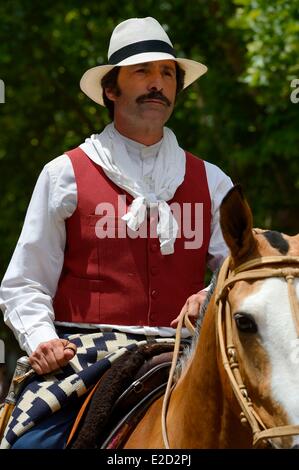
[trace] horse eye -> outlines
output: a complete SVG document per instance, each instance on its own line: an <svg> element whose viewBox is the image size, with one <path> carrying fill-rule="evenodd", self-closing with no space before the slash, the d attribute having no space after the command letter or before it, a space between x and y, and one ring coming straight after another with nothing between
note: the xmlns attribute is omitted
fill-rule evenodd
<svg viewBox="0 0 299 470"><path fill-rule="evenodd" d="M238 329L243 332L250 333L256 333L257 331L257 326L254 320L251 315L244 313L236 313L234 316L235 321Z"/></svg>

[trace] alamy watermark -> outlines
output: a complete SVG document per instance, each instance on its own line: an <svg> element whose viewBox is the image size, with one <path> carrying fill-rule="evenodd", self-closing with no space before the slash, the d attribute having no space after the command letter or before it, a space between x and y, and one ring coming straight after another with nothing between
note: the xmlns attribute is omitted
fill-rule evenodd
<svg viewBox="0 0 299 470"><path fill-rule="evenodd" d="M0 104L6 103L5 102L5 84L3 80L1 78L0 81Z"/></svg>
<svg viewBox="0 0 299 470"><path fill-rule="evenodd" d="M290 95L290 99L293 104L297 104L299 101L299 79L297 78L295 79L293 79L290 84L291 88L294 88Z"/></svg>
<svg viewBox="0 0 299 470"><path fill-rule="evenodd" d="M128 237L133 239L138 238L157 238L157 222L159 225L157 204L153 203L148 207L146 216L137 231L131 230L122 218L127 212L126 199L124 195L118 195L117 213L113 204L106 202L99 203L96 207L94 216L95 220L94 224L96 236L100 239L110 238L111 239ZM185 203L181 204L174 202L169 204L170 209L172 214L168 219L166 225L168 229L164 235L170 238L174 232L172 215L174 217L178 225L178 231L176 235L176 239L184 237L184 249L199 249L203 243L204 203Z"/></svg>
<svg viewBox="0 0 299 470"><path fill-rule="evenodd" d="M5 362L5 345L4 340L0 339L0 364L4 364Z"/></svg>

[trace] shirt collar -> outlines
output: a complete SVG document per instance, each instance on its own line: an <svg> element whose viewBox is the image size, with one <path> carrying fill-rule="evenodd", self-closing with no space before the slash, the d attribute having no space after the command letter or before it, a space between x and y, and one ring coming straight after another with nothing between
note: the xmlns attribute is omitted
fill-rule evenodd
<svg viewBox="0 0 299 470"><path fill-rule="evenodd" d="M136 154L143 159L146 158L155 157L158 155L161 145L163 141L163 136L160 141L152 145L147 146L124 136L115 128L114 124L113 123L114 130L117 135L122 139L126 147L128 154Z"/></svg>

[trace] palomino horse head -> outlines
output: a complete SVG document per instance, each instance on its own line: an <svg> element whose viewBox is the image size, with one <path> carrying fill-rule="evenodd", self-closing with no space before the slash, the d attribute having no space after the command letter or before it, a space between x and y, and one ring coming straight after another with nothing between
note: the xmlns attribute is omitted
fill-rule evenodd
<svg viewBox="0 0 299 470"><path fill-rule="evenodd" d="M252 228L252 213L238 186L231 190L222 203L220 214L223 236L232 254L220 273L216 290L218 309L218 338L222 359L228 374L224 374L225 387L231 387L242 411L242 420L250 425L253 433L253 442L258 446L264 438L275 447L299 447L299 280L299 235L291 236L271 231Z"/></svg>
<svg viewBox="0 0 299 470"><path fill-rule="evenodd" d="M172 448L243 448L268 445L286 448L299 446L299 305L299 235L293 237L266 230L252 229L252 215L239 187L235 186L225 197L220 209L220 218L224 238L230 250L230 255L221 267L215 288L207 307L205 315L200 327L199 338L196 334L190 352L184 360L181 373L173 388L168 387L164 396L151 406L126 443L126 448L157 448L166 446Z"/></svg>

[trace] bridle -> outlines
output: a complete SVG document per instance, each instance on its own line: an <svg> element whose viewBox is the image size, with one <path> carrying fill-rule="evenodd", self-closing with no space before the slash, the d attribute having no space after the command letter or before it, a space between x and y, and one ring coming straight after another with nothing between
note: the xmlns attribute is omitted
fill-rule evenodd
<svg viewBox="0 0 299 470"><path fill-rule="evenodd" d="M261 447L265 442L270 446L269 439L294 435L299 435L299 425L289 425L267 428L254 408L241 375L237 355L237 350L233 342L233 318L228 300L228 293L235 283L241 281L247 281L278 277L283 277L287 281L289 301L297 334L299 338L299 308L294 285L294 279L299 277L299 256L268 256L253 259L231 270L230 266L232 261L230 257L226 258L220 270L215 290L217 311L216 316L216 334L223 365L229 379L230 384L241 409L240 418L242 424L250 424L253 436L253 447ZM167 411L172 390L173 377L178 356L181 332L182 327L184 322L192 334L194 330L187 313L179 319L176 337L173 359L163 403L161 416L162 434L165 449L170 449L166 423Z"/></svg>
<svg viewBox="0 0 299 470"><path fill-rule="evenodd" d="M255 410L249 396L240 372L237 354L237 350L234 344L232 330L233 318L228 299L228 294L231 288L239 281L250 281L276 277L281 277L285 279L287 283L289 300L297 335L299 338L299 306L294 285L294 279L299 277L299 257L291 256L268 256L254 259L243 264L232 270L230 269L231 261L229 256L225 261L220 270L216 287L216 303L217 307L216 324L216 333L222 361L224 368L228 375L229 381L241 410L240 419L243 424L249 423L253 436L253 447L259 447L269 440L274 438L299 434L299 425L289 425L267 428L258 414Z"/></svg>

